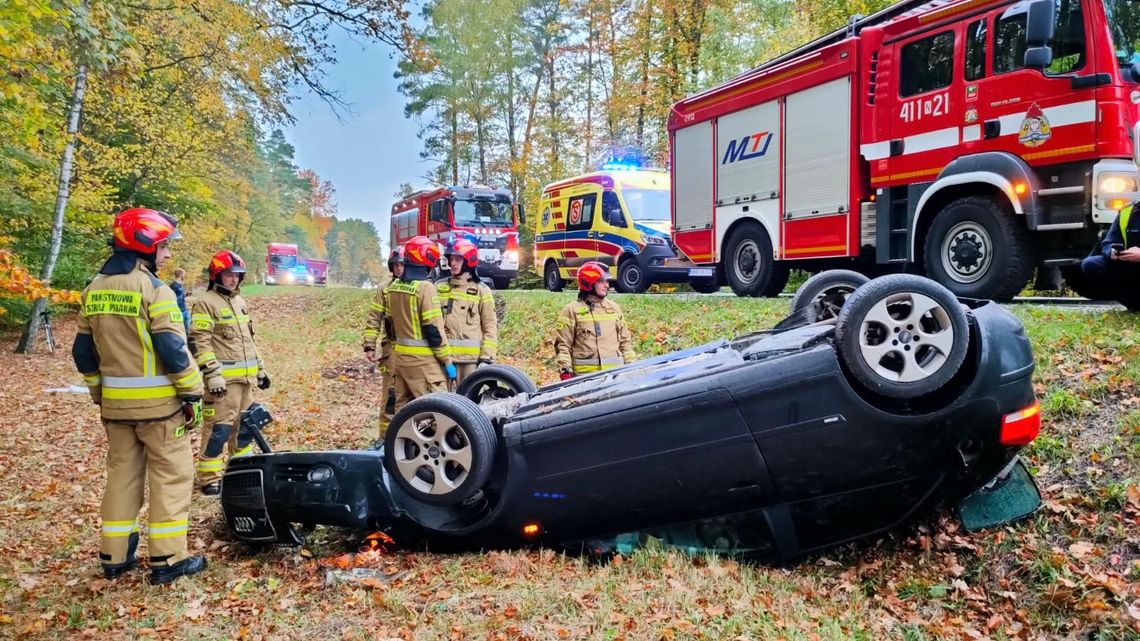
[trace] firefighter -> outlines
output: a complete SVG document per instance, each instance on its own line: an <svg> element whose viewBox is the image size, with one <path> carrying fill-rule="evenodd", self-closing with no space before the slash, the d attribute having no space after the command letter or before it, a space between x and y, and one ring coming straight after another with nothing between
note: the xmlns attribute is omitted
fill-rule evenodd
<svg viewBox="0 0 1140 641"><path fill-rule="evenodd" d="M398 412L409 401L433 392L444 391L448 382L454 382L457 376L457 369L450 356L437 289L427 278L440 257L436 243L423 236L416 236L409 240L404 247L404 271L400 278L389 285L387 301L384 312L384 329L389 339L394 341L393 368L397 399L394 410Z"/></svg>
<svg viewBox="0 0 1140 641"><path fill-rule="evenodd" d="M381 396L386 399L380 423L381 429L381 437L383 437L383 428L394 415L396 398L393 369L392 344L385 335L383 320L388 298L388 287L401 277L404 271L403 259L404 249L401 245L390 253L387 265L392 278L390 282L378 290L376 300L370 304L370 311L366 327L363 333L363 349L367 360L371 363L378 363L381 375ZM376 341L380 339L380 354L377 358Z"/></svg>
<svg viewBox="0 0 1140 641"><path fill-rule="evenodd" d="M138 515L143 503L145 483L150 484L148 538L150 583L161 584L203 571L208 564L203 556L190 556L187 547L188 518L193 484L193 451L187 431L202 424L202 379L187 347L183 321L174 292L154 274L170 256L169 242L181 237L174 217L151 209L128 209L117 215L113 222L112 255L82 293L82 307L72 354L76 367L83 376L94 402L98 405L107 436L106 487L101 508L102 530L99 556L106 579L117 579L137 566L136 552L139 540Z"/></svg>
<svg viewBox="0 0 1140 641"><path fill-rule="evenodd" d="M1133 212L1135 202L1123 208L1109 228L1101 244L1101 254L1086 257L1081 265L1082 272L1090 278L1104 284L1109 292L1123 293L1125 299L1132 300L1133 293L1140 287L1140 216Z"/></svg>
<svg viewBox="0 0 1140 641"><path fill-rule="evenodd" d="M227 449L231 457L248 456L253 452L253 434L241 428L240 414L253 403L252 386L255 382L262 391L270 387L270 380L253 340L254 332L247 305L239 291L246 272L244 261L234 252L222 249L213 256L208 266L209 282L206 292L195 300L192 310L190 345L205 380L206 393L204 411L205 426L201 440L201 450L197 467L199 488L205 496L220 495L220 480L225 467L224 454Z"/></svg>
<svg viewBox="0 0 1140 641"><path fill-rule="evenodd" d="M445 253L450 269L451 277L438 283L438 291L441 299L447 339L453 361L457 364L457 382L461 381L480 365L493 363L497 349L497 320L493 296L489 287L475 277L478 263L478 248L473 242L465 238L459 238L448 243Z"/></svg>
<svg viewBox="0 0 1140 641"><path fill-rule="evenodd" d="M577 280L579 287L578 299L562 308L557 319L555 341L556 358L561 380L567 380L573 376L610 369L636 360L629 329L619 305L606 299L609 289L607 266L595 261L589 261L577 270Z"/></svg>

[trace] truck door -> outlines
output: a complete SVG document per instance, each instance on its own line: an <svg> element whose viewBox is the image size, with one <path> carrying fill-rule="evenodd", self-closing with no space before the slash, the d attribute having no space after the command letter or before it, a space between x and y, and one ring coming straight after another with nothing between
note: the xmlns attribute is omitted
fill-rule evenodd
<svg viewBox="0 0 1140 641"><path fill-rule="evenodd" d="M957 44L962 38L962 24L953 24L904 39L892 45L892 56L897 62L893 86L887 93L887 98L895 104L885 112L891 116L889 170L889 181L903 181L905 185L932 182L946 165L960 154L962 101L963 95L961 74L955 72L962 64L955 65Z"/></svg>
<svg viewBox="0 0 1140 641"><path fill-rule="evenodd" d="M1025 3L1004 7L969 22L965 28L966 40L963 131L963 142L968 152L1006 151L1019 156L1031 164L1055 164L1093 156L1096 137L1096 108L1094 82L1074 82L1075 78L1086 76L1091 80L1094 68L1091 49L1087 48L1086 27L1080 0L1058 0L1054 35L1052 64L1044 70L1024 68L1024 55L1027 47ZM1067 182L1083 185L1083 180L1074 179ZM1044 188L1075 185L1040 185Z"/></svg>

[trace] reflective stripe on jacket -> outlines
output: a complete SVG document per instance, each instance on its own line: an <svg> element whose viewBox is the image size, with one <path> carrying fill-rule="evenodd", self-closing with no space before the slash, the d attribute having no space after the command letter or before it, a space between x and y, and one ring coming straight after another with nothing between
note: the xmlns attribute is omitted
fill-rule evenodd
<svg viewBox="0 0 1140 641"><path fill-rule="evenodd" d="M467 272L438 285L438 290L443 309L446 332L453 360L459 363L474 363L480 360L493 360L497 352L497 319L492 292L486 285L473 280Z"/></svg>
<svg viewBox="0 0 1140 641"><path fill-rule="evenodd" d="M191 319L191 348L204 375L213 376L220 373L226 380L251 383L255 382L261 363L253 337L253 329L246 302L236 291L228 297L215 288L209 290L194 301Z"/></svg>

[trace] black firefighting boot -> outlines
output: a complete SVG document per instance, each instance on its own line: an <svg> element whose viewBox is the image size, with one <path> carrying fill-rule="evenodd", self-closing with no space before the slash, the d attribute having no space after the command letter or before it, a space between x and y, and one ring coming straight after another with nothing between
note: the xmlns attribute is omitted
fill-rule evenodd
<svg viewBox="0 0 1140 641"><path fill-rule="evenodd" d="M221 483L217 481L213 482L207 483L201 487L202 494L208 496L216 496L220 495L221 489Z"/></svg>
<svg viewBox="0 0 1140 641"><path fill-rule="evenodd" d="M170 583L182 576L188 576L202 572L207 568L207 562L205 556L190 556L172 565L153 565L151 571L150 582L153 586Z"/></svg>
<svg viewBox="0 0 1140 641"><path fill-rule="evenodd" d="M385 406L384 411L386 415L390 416L394 415L395 411L396 396L394 389L389 389L389 392Z"/></svg>
<svg viewBox="0 0 1140 641"><path fill-rule="evenodd" d="M136 551L139 540L139 534L136 532L130 534L128 541L128 551L124 562L117 564L102 563L104 577L109 580L117 579L136 567L138 564L136 556Z"/></svg>

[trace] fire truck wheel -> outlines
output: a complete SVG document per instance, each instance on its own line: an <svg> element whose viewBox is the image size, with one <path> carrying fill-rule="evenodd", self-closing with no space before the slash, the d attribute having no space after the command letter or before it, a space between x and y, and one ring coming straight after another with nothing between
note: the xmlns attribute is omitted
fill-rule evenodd
<svg viewBox="0 0 1140 641"><path fill-rule="evenodd" d="M635 259L630 258L622 262L618 269L617 280L617 289L622 293L642 293L648 289L649 285L648 280L644 271L638 264Z"/></svg>
<svg viewBox="0 0 1140 641"><path fill-rule="evenodd" d="M1020 219L1009 214L991 199L983 197L966 197L951 202L937 215L926 236L924 246L924 264L927 275L947 287L958 297L987 298L1002 302L1010 300L1024 288L1032 277L1035 264L1032 248Z"/></svg>
<svg viewBox="0 0 1140 641"><path fill-rule="evenodd" d="M737 227L730 235L725 246L725 272L728 283L736 295L756 297L765 296L773 296L782 291L787 279L787 268L775 262L771 242L765 230L757 224L747 224ZM778 286L777 291L771 291Z"/></svg>
<svg viewBox="0 0 1140 641"><path fill-rule="evenodd" d="M534 393L537 389L534 383L520 369L504 364L492 364L478 367L475 371L466 377L456 388L457 393L480 405L487 402L494 401L515 396L521 393Z"/></svg>
<svg viewBox="0 0 1140 641"><path fill-rule="evenodd" d="M837 317L848 297L857 289L871 280L867 276L850 270L827 270L814 275L800 286L792 300L790 307L790 316L803 310L805 320L810 323Z"/></svg>
<svg viewBox="0 0 1140 641"><path fill-rule="evenodd" d="M563 280L560 275L557 265L554 260L548 260L544 269L544 284L547 289L552 292L560 292L563 288Z"/></svg>
<svg viewBox="0 0 1140 641"><path fill-rule="evenodd" d="M385 435L384 464L394 481L415 500L431 505L447 506L459 503L483 487L491 474L496 444L496 435L489 418L469 399L456 393L440 392L417 398L403 407L392 420Z"/></svg>
<svg viewBox="0 0 1140 641"><path fill-rule="evenodd" d="M913 398L934 392L951 380L964 361L969 343L968 323L965 312L953 294L946 288L927 278L906 274L895 274L876 279L860 287L847 298L836 323L836 339L841 358L853 377L870 391L897 399Z"/></svg>

